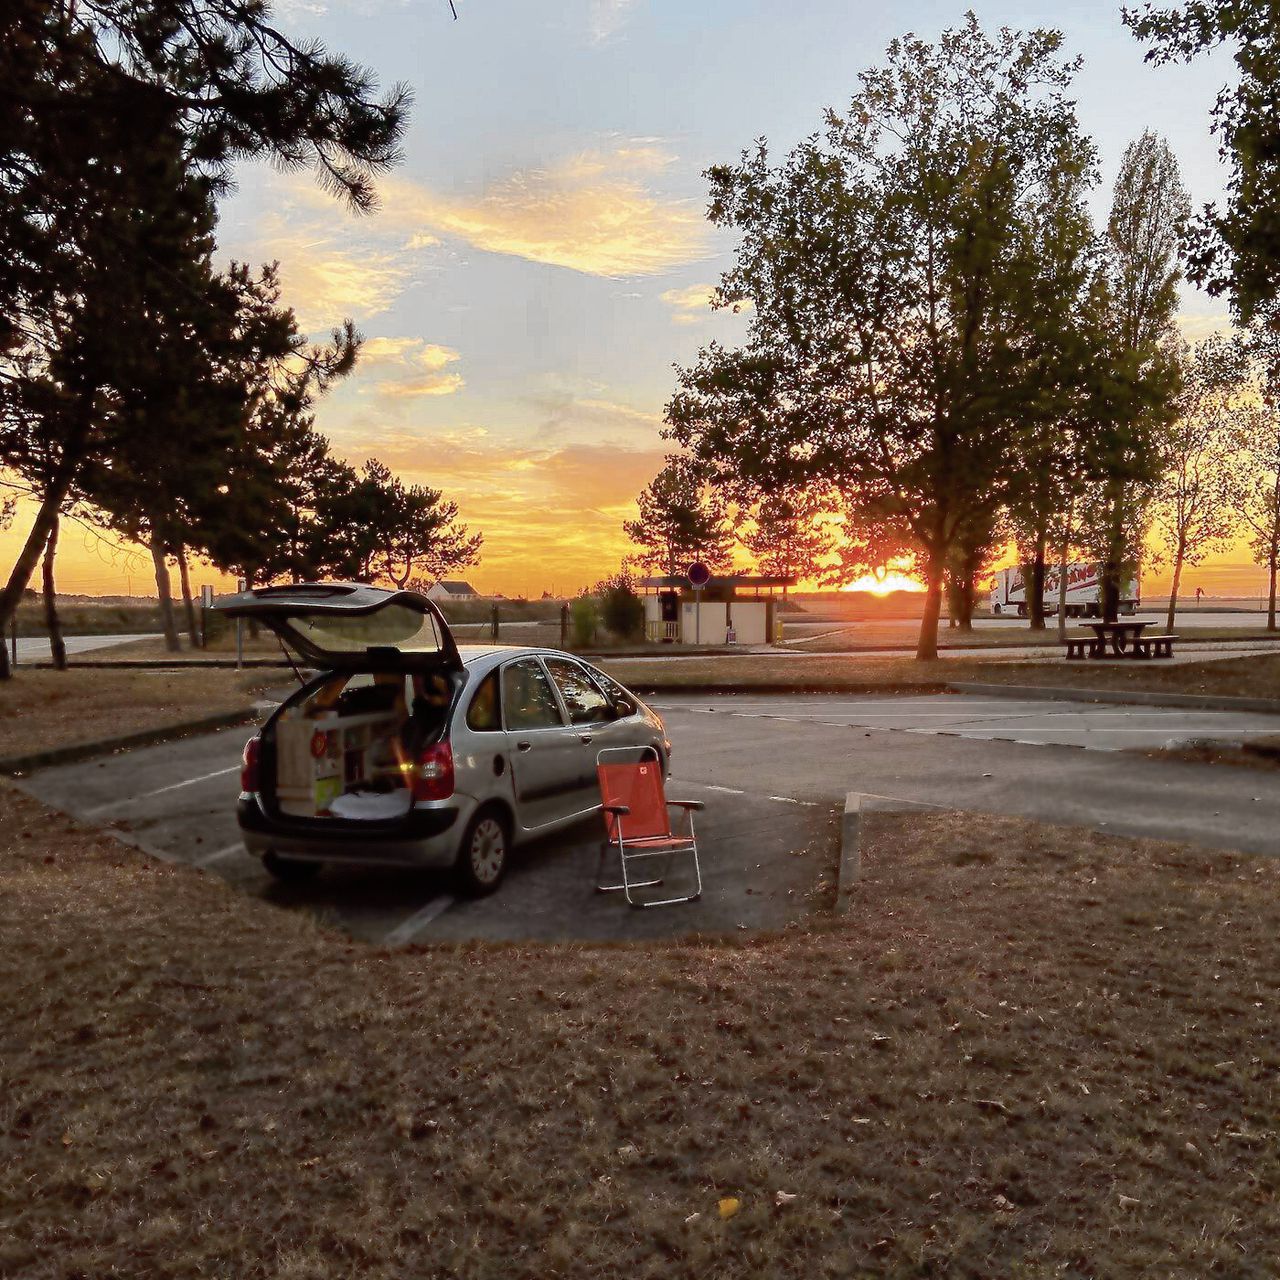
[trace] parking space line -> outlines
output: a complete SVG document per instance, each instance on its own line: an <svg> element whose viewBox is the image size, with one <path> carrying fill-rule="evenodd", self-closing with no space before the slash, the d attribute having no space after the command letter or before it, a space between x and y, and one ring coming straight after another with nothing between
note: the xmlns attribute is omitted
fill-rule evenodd
<svg viewBox="0 0 1280 1280"><path fill-rule="evenodd" d="M194 860L192 865L202 868L235 854L245 852L243 842L238 841L233 844L220 849Z"/></svg>
<svg viewBox="0 0 1280 1280"><path fill-rule="evenodd" d="M411 915L398 926L384 936L383 945L390 947L396 947L408 944L428 925L456 903L456 897L450 894L442 894Z"/></svg>
<svg viewBox="0 0 1280 1280"><path fill-rule="evenodd" d="M241 766L237 764L229 767L172 784L150 791L116 800L84 810L80 816L90 817L110 809L126 804L150 798L229 774L239 772Z"/></svg>
<svg viewBox="0 0 1280 1280"><path fill-rule="evenodd" d="M788 796L778 795L769 795L766 798L772 801L782 802L809 807L817 807L815 802L803 800Z"/></svg>

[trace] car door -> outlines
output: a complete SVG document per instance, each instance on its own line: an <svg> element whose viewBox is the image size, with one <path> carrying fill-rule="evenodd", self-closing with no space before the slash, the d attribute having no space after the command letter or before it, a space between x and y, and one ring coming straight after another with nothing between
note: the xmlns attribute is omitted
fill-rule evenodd
<svg viewBox="0 0 1280 1280"><path fill-rule="evenodd" d="M560 822L575 811L576 794L580 791L578 741L568 726L552 683L538 658L531 655L512 660L501 667L501 702L516 808L516 820L523 831L532 831Z"/></svg>

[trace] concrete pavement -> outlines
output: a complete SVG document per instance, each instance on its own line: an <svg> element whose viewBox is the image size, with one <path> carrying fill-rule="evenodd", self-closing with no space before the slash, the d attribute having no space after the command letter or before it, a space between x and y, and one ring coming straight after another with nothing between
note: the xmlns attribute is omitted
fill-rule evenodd
<svg viewBox="0 0 1280 1280"><path fill-rule="evenodd" d="M84 635L72 635L64 638L68 655L81 654L135 641L157 638L159 633L138 634ZM19 637L17 643L17 660L19 664L48 661L50 657L50 646L46 636L32 637Z"/></svg>

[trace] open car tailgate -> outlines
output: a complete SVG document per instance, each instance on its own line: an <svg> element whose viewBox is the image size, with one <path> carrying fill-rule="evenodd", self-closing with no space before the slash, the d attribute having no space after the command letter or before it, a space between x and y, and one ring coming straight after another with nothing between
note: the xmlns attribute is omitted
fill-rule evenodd
<svg viewBox="0 0 1280 1280"><path fill-rule="evenodd" d="M375 587L366 584L333 582L293 584L255 588L216 600L211 607L231 618L251 619L273 630L305 660L326 669L461 671L462 663L452 633L437 605L416 591Z"/></svg>

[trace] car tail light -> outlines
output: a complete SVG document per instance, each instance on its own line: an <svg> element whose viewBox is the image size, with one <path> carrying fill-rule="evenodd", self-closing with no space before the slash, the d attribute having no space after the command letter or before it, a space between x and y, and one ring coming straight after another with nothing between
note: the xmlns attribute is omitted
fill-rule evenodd
<svg viewBox="0 0 1280 1280"><path fill-rule="evenodd" d="M241 792L252 793L257 792L259 788L259 771L261 743L261 738L256 734L246 742L242 756L241 781Z"/></svg>
<svg viewBox="0 0 1280 1280"><path fill-rule="evenodd" d="M446 799L453 795L455 787L454 763L451 744L448 740L425 747L420 753L414 773L413 788L414 799L421 801Z"/></svg>

